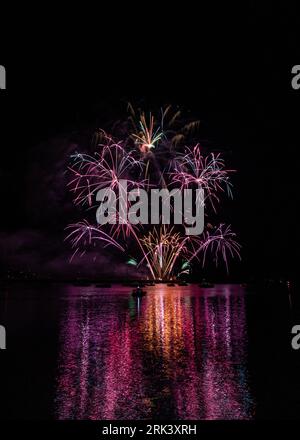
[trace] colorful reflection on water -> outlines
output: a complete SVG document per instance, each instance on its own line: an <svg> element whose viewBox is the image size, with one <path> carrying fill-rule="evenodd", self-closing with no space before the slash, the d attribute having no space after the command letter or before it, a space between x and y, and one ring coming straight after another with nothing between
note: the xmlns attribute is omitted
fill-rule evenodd
<svg viewBox="0 0 300 440"><path fill-rule="evenodd" d="M247 365L247 325L246 321L244 291L237 286L225 285L210 289L201 289L195 286L181 287L168 287L162 284L147 288L147 296L136 300L125 287L115 286L111 289L98 289L91 287L69 287L64 300L61 319L59 366L57 371L56 418L63 419L157 419L163 418L184 419L251 419L254 415L254 404L249 385Z"/></svg>

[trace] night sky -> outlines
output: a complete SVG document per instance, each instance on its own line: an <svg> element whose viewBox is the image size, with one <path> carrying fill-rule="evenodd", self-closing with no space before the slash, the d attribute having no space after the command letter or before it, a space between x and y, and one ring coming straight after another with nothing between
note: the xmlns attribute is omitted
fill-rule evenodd
<svg viewBox="0 0 300 440"><path fill-rule="evenodd" d="M242 246L242 262L232 264L231 277L236 280L252 276L297 276L298 207L300 91L291 88L292 66L299 63L299 21L291 7L283 6L279 10L268 1L263 6L248 6L235 10L204 11L201 7L194 11L173 10L174 16L157 13L155 21L145 19L144 12L139 18L112 20L112 16L105 16L83 37L81 28L75 25L67 38L61 41L58 36L39 48L21 43L12 56L1 55L0 61L7 69L7 90L0 94L1 128L0 190L1 194L1 273L10 268L31 268L39 273L72 274L87 267L87 273L97 273L99 266L92 267L83 260L79 268L68 264L70 250L63 241L65 227L77 214L66 191L64 171L73 145L85 143L85 133L94 127L108 126L113 120L126 116L126 105L128 101L141 106L147 111L170 103L181 107L187 114L200 119L200 141L223 152L227 165L238 170L234 178L234 201L223 205L222 218L238 232ZM113 257L109 255L99 256L100 267L113 266ZM126 275L126 269L119 266L120 273Z"/></svg>

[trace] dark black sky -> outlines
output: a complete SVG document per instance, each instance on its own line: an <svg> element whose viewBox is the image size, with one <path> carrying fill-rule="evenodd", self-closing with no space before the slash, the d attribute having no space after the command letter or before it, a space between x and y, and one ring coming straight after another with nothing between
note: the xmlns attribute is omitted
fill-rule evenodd
<svg viewBox="0 0 300 440"><path fill-rule="evenodd" d="M146 109L156 108L168 103L179 105L201 120L201 137L225 152L228 162L239 170L235 180L235 199L226 219L239 232L243 246L243 264L233 269L238 273L280 273L295 276L297 272L298 222L297 216L298 204L300 92L291 88L291 67L299 63L299 21L292 5L276 6L271 2L250 2L239 7L221 8L213 4L208 12L200 3L197 8L183 10L173 6L166 14L156 9L151 16L139 10L135 18L127 10L129 18L103 13L97 25L90 22L84 30L82 22L67 22L62 36L53 30L48 40L38 44L39 33L33 34L28 43L19 40L9 53L4 50L0 63L6 65L8 90L0 95L1 123L1 223L4 236L10 231L14 233L21 229L36 227L36 205L30 210L32 196L27 185L33 161L43 161L44 168L50 150L44 146L50 139L95 123L101 124L125 114L126 101L138 102ZM52 232L57 226L51 217L42 221L38 228Z"/></svg>

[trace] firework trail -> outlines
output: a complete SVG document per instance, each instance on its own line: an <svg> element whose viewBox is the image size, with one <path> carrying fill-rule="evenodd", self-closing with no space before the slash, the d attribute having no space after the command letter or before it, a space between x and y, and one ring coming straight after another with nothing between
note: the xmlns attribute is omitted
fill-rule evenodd
<svg viewBox="0 0 300 440"><path fill-rule="evenodd" d="M213 257L217 267L220 257L222 258L226 266L227 271L228 273L228 259L229 255L232 258L237 257L241 260L240 252L241 246L236 240L236 234L231 231L231 226L229 225L221 224L212 231L214 232L205 231L202 239L195 238L196 241L198 241L198 247L192 254L188 261L190 261L195 258L202 254L202 266L206 265L205 264L207 253L209 251Z"/></svg>
<svg viewBox="0 0 300 440"><path fill-rule="evenodd" d="M93 246L95 247L97 241L100 241L107 245L111 245L117 248L124 253L125 250L120 244L109 235L102 230L99 226L91 226L87 220L83 220L83 221L76 223L68 225L66 229L71 231L64 240L69 240L74 250L71 260L73 259L78 252L80 252L81 256L85 253L87 248Z"/></svg>
<svg viewBox="0 0 300 440"><path fill-rule="evenodd" d="M140 126L140 131L136 134L132 135L141 152L146 153L153 148L155 148L156 144L161 140L163 136L163 132L160 131L160 127L154 128L154 118L150 113L149 122L149 126L147 125L146 118L144 114L142 114L141 119L139 124Z"/></svg>
<svg viewBox="0 0 300 440"><path fill-rule="evenodd" d="M187 250L185 244L187 237L182 236L179 232L175 232L174 227L169 229L164 225L157 229L156 227L140 240L145 250L144 255L146 255L151 262L152 271L157 279L164 279L170 276L170 275L178 257L185 254ZM142 258L141 263L144 262Z"/></svg>

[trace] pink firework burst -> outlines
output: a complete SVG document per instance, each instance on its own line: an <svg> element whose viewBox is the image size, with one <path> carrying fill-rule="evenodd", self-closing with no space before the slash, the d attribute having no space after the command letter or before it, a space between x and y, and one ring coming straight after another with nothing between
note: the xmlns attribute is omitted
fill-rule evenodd
<svg viewBox="0 0 300 440"><path fill-rule="evenodd" d="M126 179L129 188L142 187L147 182L143 179L134 179L130 176L134 173L140 176L144 166L143 161L134 158L134 151L126 151L121 142L114 142L111 137L105 136L106 143L97 145L99 150L93 156L86 154L81 154L77 153L70 158L73 158L73 163L69 168L73 176L68 185L74 194L74 200L75 204L92 206L93 199L95 195L100 189L107 188L114 190L118 187L120 180Z"/></svg>
<svg viewBox="0 0 300 440"><path fill-rule="evenodd" d="M179 155L175 158L175 170L169 173L173 182L180 184L181 189L195 187L204 190L205 198L209 200L214 210L217 211L214 202L215 201L219 202L219 198L218 193L227 190L228 195L232 196L231 185L229 178L229 173L235 171L226 169L224 161L221 157L221 155L212 153L207 156L203 156L199 145L198 144L193 148L186 148L187 153Z"/></svg>
<svg viewBox="0 0 300 440"><path fill-rule="evenodd" d="M115 240L108 234L104 232L100 226L94 226L90 224L86 219L82 221L68 225L65 229L70 231L65 239L66 240L70 241L71 245L74 250L71 260L72 260L78 252L82 256L91 246L95 247L98 241L102 242L105 245L112 245L124 253L124 248Z"/></svg>

